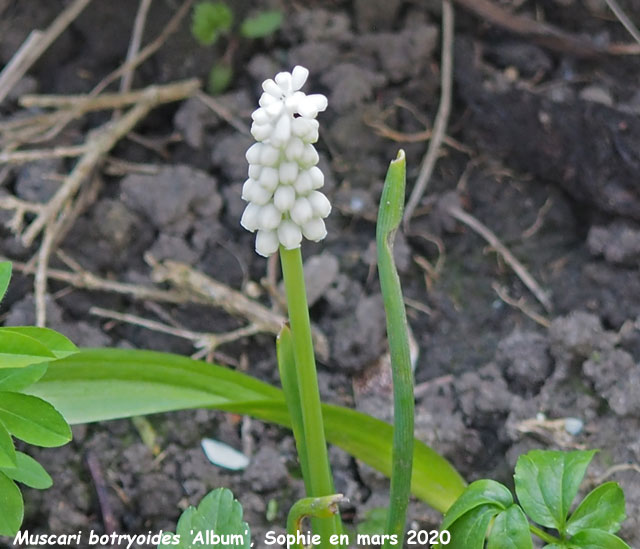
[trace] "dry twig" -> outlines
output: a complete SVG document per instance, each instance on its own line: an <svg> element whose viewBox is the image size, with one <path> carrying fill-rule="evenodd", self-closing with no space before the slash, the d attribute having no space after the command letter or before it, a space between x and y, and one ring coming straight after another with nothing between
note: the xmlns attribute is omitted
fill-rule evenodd
<svg viewBox="0 0 640 549"><path fill-rule="evenodd" d="M442 45L441 76L441 89L440 102L434 125L433 133L417 179L405 209L404 218L404 228L406 233L415 209L422 197L433 172L446 131L451 105L451 100L453 73L454 12L451 0L443 0L443 17L442 24L443 28Z"/></svg>
<svg viewBox="0 0 640 549"><path fill-rule="evenodd" d="M549 328L551 324L551 321L534 311L528 306L523 298L516 300L509 295L507 289L496 282L492 283L492 287L499 297L502 300L509 305L519 310L524 314L535 322L544 327Z"/></svg>
<svg viewBox="0 0 640 549"><path fill-rule="evenodd" d="M44 32L33 30L19 49L0 74L0 103L4 100L13 87L56 39L83 10L92 0L76 0L65 8Z"/></svg>
<svg viewBox="0 0 640 549"><path fill-rule="evenodd" d="M22 241L25 246L29 246L43 229L48 224L58 215L64 206L76 193L89 174L122 137L126 135L153 108L162 103L176 101L189 96L195 92L199 85L198 80L188 80L182 82L160 86L153 86L146 88L142 99L121 118L117 121L108 123L93 131L85 145L87 149L65 181L44 209L27 228L22 237Z"/></svg>
<svg viewBox="0 0 640 549"><path fill-rule="evenodd" d="M463 211L458 205L452 205L447 208L447 212L456 219L469 227L485 239L489 244L505 261L514 271L519 278L549 313L552 308L552 304L547 294L523 265L510 251L489 228L474 217Z"/></svg>
<svg viewBox="0 0 640 549"><path fill-rule="evenodd" d="M120 92L128 92L131 88L135 67L132 62L138 54L141 43L147 16L152 0L141 0L134 22L133 30L126 57L125 64L128 68L123 73L120 84Z"/></svg>
<svg viewBox="0 0 640 549"><path fill-rule="evenodd" d="M636 26L633 22L622 9L616 0L605 0L608 6L620 22L634 39L634 40L640 44L640 32Z"/></svg>

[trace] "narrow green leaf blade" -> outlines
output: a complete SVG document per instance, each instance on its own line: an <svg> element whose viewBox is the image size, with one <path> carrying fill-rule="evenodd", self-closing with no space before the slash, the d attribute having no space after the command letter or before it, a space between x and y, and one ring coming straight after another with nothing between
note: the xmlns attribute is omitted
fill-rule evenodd
<svg viewBox="0 0 640 549"><path fill-rule="evenodd" d="M11 277L12 269L12 263L4 261L6 262L0 262L0 301L2 300L8 288Z"/></svg>
<svg viewBox="0 0 640 549"><path fill-rule="evenodd" d="M585 549L630 549L630 546L620 538L610 533L597 529L585 529L575 534L570 540L570 547L575 547Z"/></svg>
<svg viewBox="0 0 640 549"><path fill-rule="evenodd" d="M451 541L448 545L436 544L431 547L451 549L483 549L485 537L490 523L492 519L500 510L492 505L481 505L464 514L447 528L441 528L441 531L445 529L449 531Z"/></svg>
<svg viewBox="0 0 640 549"><path fill-rule="evenodd" d="M513 498L511 492L502 484L489 479L480 479L470 484L461 495L449 509L446 513L442 523L441 529L448 529L449 526L458 520L467 513L480 506L488 506L496 509L496 513L506 509L513 504Z"/></svg>
<svg viewBox="0 0 640 549"><path fill-rule="evenodd" d="M0 420L11 434L17 438L31 444L46 447L53 447L65 444L71 440L71 429L61 414L49 403L39 398L26 394L2 391L0 395Z"/></svg>
<svg viewBox="0 0 640 549"><path fill-rule="evenodd" d="M241 34L246 38L254 39L267 37L277 31L280 27L282 23L283 17L281 12L276 10L270 10L268 11L264 11L256 15L256 16L245 19L242 24L240 30Z"/></svg>
<svg viewBox="0 0 640 549"><path fill-rule="evenodd" d="M13 536L18 532L24 516L24 506L22 496L19 489L14 482L5 475L0 472L0 535Z"/></svg>
<svg viewBox="0 0 640 549"><path fill-rule="evenodd" d="M521 508L517 505L512 505L507 509L498 514L492 526L490 535L488 540L487 549L533 549L533 544L531 535L529 529L529 524L525 515Z"/></svg>
<svg viewBox="0 0 640 549"><path fill-rule="evenodd" d="M0 420L0 467L14 467L17 462L15 447L10 434L4 425Z"/></svg>
<svg viewBox="0 0 640 549"><path fill-rule="evenodd" d="M18 368L8 368L0 369L0 391L7 391L18 392L33 384L41 378L47 370L48 363L40 363Z"/></svg>
<svg viewBox="0 0 640 549"><path fill-rule="evenodd" d="M210 549L235 548L240 549L249 549L251 542L249 525L243 520L243 512L241 504L235 499L231 491L225 488L219 488L204 496L197 508L189 507L181 516L177 525L176 532L180 537L180 544L166 546L176 549L189 549L197 547L206 547ZM212 533L221 537L217 539L207 539L206 535ZM160 545L158 549L163 549L165 546Z"/></svg>
<svg viewBox="0 0 640 549"><path fill-rule="evenodd" d="M409 346L408 326L400 280L393 258L393 246L395 235L401 221L403 212L406 178L406 163L404 151L400 150L396 158L389 166L380 202L376 233L379 276L387 322L387 331L392 369L394 401L394 432L390 497L387 533L397 536L398 543L402 546L404 536L408 503L410 495L414 432L414 403L413 376ZM386 549L391 545L388 541L382 546Z"/></svg>
<svg viewBox="0 0 640 549"><path fill-rule="evenodd" d="M576 495L587 468L596 451L574 451L570 452L534 450L524 455L519 457L515 469L515 488L520 504L528 516L540 525L554 528L564 534L566 519L572 502Z"/></svg>
<svg viewBox="0 0 640 549"><path fill-rule="evenodd" d="M218 366L175 355L147 351L112 349L85 350L51 363L44 377L28 389L29 393L39 396L52 403L71 424L105 420L184 409L207 407L251 415L259 419L290 427L290 421L282 391L242 373ZM342 407L323 405L327 439L388 476L391 471L391 450L392 426L362 413ZM417 439L414 443L414 464L411 489L415 495L439 511L444 512L464 490L465 482L449 462Z"/></svg>
<svg viewBox="0 0 640 549"><path fill-rule="evenodd" d="M35 339L31 337L11 331L10 329L4 327L0 329L0 369L22 367L32 364L49 361L56 359L56 355L44 345Z"/></svg>
<svg viewBox="0 0 640 549"><path fill-rule="evenodd" d="M594 528L613 533L617 532L626 517L624 492L616 482L607 482L597 487L586 496L572 515L567 523L566 531L570 536L586 528Z"/></svg>
<svg viewBox="0 0 640 549"><path fill-rule="evenodd" d="M20 334L32 338L40 343L53 353L56 357L61 358L78 351L77 347L65 336L51 329L32 326L21 326L19 327L4 327L3 331Z"/></svg>
<svg viewBox="0 0 640 549"><path fill-rule="evenodd" d="M17 452L16 456L17 460L16 467L10 468L0 467L0 471L13 480L35 489L46 489L52 486L53 482L50 476L42 466L34 459L30 456L21 452Z"/></svg>

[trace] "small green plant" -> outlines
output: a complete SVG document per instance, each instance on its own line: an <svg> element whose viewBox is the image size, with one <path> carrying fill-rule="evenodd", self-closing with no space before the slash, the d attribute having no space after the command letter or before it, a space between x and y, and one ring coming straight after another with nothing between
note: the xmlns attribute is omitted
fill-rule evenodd
<svg viewBox="0 0 640 549"><path fill-rule="evenodd" d="M0 332L0 535L15 535L23 521L24 507L22 496L16 482L38 489L45 489L51 486L52 480L43 467L30 456L15 449L13 437L35 446L52 447L64 445L71 440L71 429L60 413L50 404L43 399L24 393L45 374L49 362L73 354L77 349L67 338L51 330L33 327L1 327ZM11 264L3 261L0 265L0 300L4 297L11 277Z"/></svg>
<svg viewBox="0 0 640 549"><path fill-rule="evenodd" d="M232 32L234 25L234 13L225 2L205 0L195 5L193 12L191 30L193 37L203 46L213 46L222 37L229 37L225 53L221 56L221 60L215 63L210 70L207 81L207 89L213 95L221 93L227 89L233 78L232 57L236 47L237 39ZM238 34L242 38L251 40L268 37L276 32L281 26L283 17L281 12L277 10L264 10L247 17L239 23Z"/></svg>
<svg viewBox="0 0 640 549"><path fill-rule="evenodd" d="M532 533L547 543L544 549L576 548L619 549L630 548L625 542L615 535L625 517L625 503L623 491L616 482L607 482L593 489L571 513L571 507L595 451L570 451L534 450L518 458L514 475L517 504L508 488L496 481L484 479L473 482L445 514L441 531L448 531L450 538L449 549L484 549L486 537L488 549L533 548ZM557 534L553 534L542 528L555 530Z"/></svg>

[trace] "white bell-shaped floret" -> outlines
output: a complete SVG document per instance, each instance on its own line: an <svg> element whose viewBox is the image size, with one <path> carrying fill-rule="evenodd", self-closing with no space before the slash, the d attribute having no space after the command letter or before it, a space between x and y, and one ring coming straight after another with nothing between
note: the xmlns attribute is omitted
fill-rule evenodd
<svg viewBox="0 0 640 549"><path fill-rule="evenodd" d="M279 170L275 168L266 166L261 169L259 179L260 184L264 186L267 190L274 191L278 187L279 181Z"/></svg>
<svg viewBox="0 0 640 549"><path fill-rule="evenodd" d="M260 162L261 154L264 147L263 143L255 143L250 147L245 154L246 159L249 164L256 164Z"/></svg>
<svg viewBox="0 0 640 549"><path fill-rule="evenodd" d="M268 257L277 251L279 247L279 239L276 231L268 231L260 230L257 234L255 244L255 249L258 254L265 257Z"/></svg>
<svg viewBox="0 0 640 549"><path fill-rule="evenodd" d="M253 203L249 203L244 211L240 222L243 227L248 231L253 232L258 229L259 225L261 206Z"/></svg>
<svg viewBox="0 0 640 549"><path fill-rule="evenodd" d="M308 222L314 215L314 211L310 202L307 198L301 197L295 201L293 206L290 210L290 214L291 220L295 222L297 225L301 226Z"/></svg>
<svg viewBox="0 0 640 549"><path fill-rule="evenodd" d="M316 166L312 166L308 171L312 181L312 185L313 189L317 189L321 188L324 184L324 173Z"/></svg>
<svg viewBox="0 0 640 549"><path fill-rule="evenodd" d="M293 206L295 202L296 196L295 189L291 186L281 186L276 189L273 198L273 202L276 208L281 212L285 212L290 210Z"/></svg>
<svg viewBox="0 0 640 549"><path fill-rule="evenodd" d="M277 146L285 145L291 136L291 120L288 116L284 115L278 119L270 135L271 142Z"/></svg>
<svg viewBox="0 0 640 549"><path fill-rule="evenodd" d="M286 157L288 161L294 161L298 159L302 155L304 151L304 142L300 138L296 137L292 137L286 147L284 152Z"/></svg>
<svg viewBox="0 0 640 549"><path fill-rule="evenodd" d="M279 171L280 183L285 184L285 185L294 183L297 177L299 171L298 164L294 162L285 162L280 165Z"/></svg>
<svg viewBox="0 0 640 549"><path fill-rule="evenodd" d="M262 230L275 230L280 225L282 218L282 212L272 203L268 203L268 204L261 206L258 223L259 223L258 228Z"/></svg>
<svg viewBox="0 0 640 549"><path fill-rule="evenodd" d="M309 70L304 67L298 65L294 67L291 74L292 78L291 81L292 89L295 91L300 90L305 83L307 79L309 74Z"/></svg>
<svg viewBox="0 0 640 549"><path fill-rule="evenodd" d="M281 89L276 83L273 79L268 79L263 82L262 87L265 92L276 99L282 99L283 93Z"/></svg>
<svg viewBox="0 0 640 549"><path fill-rule="evenodd" d="M314 218L302 226L302 230L304 237L308 239L316 242L321 240L325 238L327 233L324 221L319 218Z"/></svg>
<svg viewBox="0 0 640 549"><path fill-rule="evenodd" d="M310 144L305 144L303 152L299 160L300 164L307 167L315 166L319 160L319 156L315 148Z"/></svg>
<svg viewBox="0 0 640 549"><path fill-rule="evenodd" d="M265 92L261 96L259 100L259 106L265 108L274 103L278 101L279 101L279 99L270 94L269 94Z"/></svg>
<svg viewBox="0 0 640 549"><path fill-rule="evenodd" d="M302 238L302 232L299 226L290 220L284 220L279 226L277 231L278 233L278 238L283 247L289 250L294 249L300 246Z"/></svg>
<svg viewBox="0 0 640 549"><path fill-rule="evenodd" d="M276 75L274 79L279 88L282 90L283 94L290 94L292 90L292 77L291 73L285 72L281 72Z"/></svg>
<svg viewBox="0 0 640 549"><path fill-rule="evenodd" d="M293 185L296 191L300 195L306 195L314 189L314 184L311 176L308 170L301 170L296 180Z"/></svg>
<svg viewBox="0 0 640 549"><path fill-rule="evenodd" d="M331 210L331 203L324 194L318 191L312 191L307 198L315 216L322 218L326 218L330 214Z"/></svg>
<svg viewBox="0 0 640 549"><path fill-rule="evenodd" d="M263 170L262 166L258 164L251 164L249 167L248 172L248 176L254 180L258 180L260 177Z"/></svg>
<svg viewBox="0 0 640 549"><path fill-rule="evenodd" d="M264 124L259 124L256 122L254 122L251 127L251 133L254 138L258 141L263 141L269 137L272 132L272 127L270 123Z"/></svg>
<svg viewBox="0 0 640 549"><path fill-rule="evenodd" d="M242 193L242 199L249 202L259 205L265 205L270 201L273 193L267 190L256 181L250 178L244 182Z"/></svg>
<svg viewBox="0 0 640 549"><path fill-rule="evenodd" d="M270 117L265 108L260 108L252 113L251 117L253 121L257 124L261 125L270 124Z"/></svg>
<svg viewBox="0 0 640 549"><path fill-rule="evenodd" d="M280 156L280 150L277 148L265 143L262 143L261 153L259 161L262 165L269 166L274 166L279 164Z"/></svg>

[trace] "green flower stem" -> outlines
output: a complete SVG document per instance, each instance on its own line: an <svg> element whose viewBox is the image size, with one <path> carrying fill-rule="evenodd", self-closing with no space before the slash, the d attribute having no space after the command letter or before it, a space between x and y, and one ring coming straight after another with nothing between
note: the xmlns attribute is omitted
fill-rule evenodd
<svg viewBox="0 0 640 549"><path fill-rule="evenodd" d="M414 402L413 379L410 357L407 320L399 277L393 259L393 243L396 232L402 219L404 200L406 164L404 151L400 150L397 157L389 166L381 199L377 227L378 268L387 320L387 330L391 359L394 396L394 423L389 514L386 533L398 536L398 545L402 547L405 531L406 515L411 489L412 466L414 435ZM385 542L384 549L389 549L389 542Z"/></svg>
<svg viewBox="0 0 640 549"><path fill-rule="evenodd" d="M301 252L300 248L289 250L280 247L280 255L293 342L294 355L298 377L299 393L302 415L308 471L310 478L308 483L311 489L310 497L328 496L334 493L333 482L328 457L319 391L304 278ZM339 534L341 530L339 515L329 519L319 520L318 525L322 542L321 547L329 547L329 537L333 534Z"/></svg>
<svg viewBox="0 0 640 549"><path fill-rule="evenodd" d="M531 524L529 526L531 532L544 541L549 544L558 544L561 540L539 528Z"/></svg>

